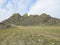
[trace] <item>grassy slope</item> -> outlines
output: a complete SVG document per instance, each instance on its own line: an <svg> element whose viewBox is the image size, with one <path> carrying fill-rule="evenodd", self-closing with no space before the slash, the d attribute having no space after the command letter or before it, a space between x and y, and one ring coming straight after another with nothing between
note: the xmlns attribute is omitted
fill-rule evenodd
<svg viewBox="0 0 60 45"><path fill-rule="evenodd" d="M27 26L29 27L25 26L18 26L18 28L13 28L0 30L0 45L60 45L60 27L56 26L41 26L43 27L39 26Z"/></svg>

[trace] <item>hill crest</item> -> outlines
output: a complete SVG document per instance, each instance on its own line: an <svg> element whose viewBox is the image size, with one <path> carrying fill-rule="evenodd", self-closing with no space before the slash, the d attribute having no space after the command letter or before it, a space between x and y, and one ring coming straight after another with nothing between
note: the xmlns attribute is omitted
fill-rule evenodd
<svg viewBox="0 0 60 45"><path fill-rule="evenodd" d="M2 23L7 24L22 25L27 25L25 26L30 25L42 25L40 24L49 25L60 25L60 19L54 18L49 15L48 15L44 13L40 15L32 15L28 16L28 14L26 14L22 16L18 13L13 14L9 19L8 19L2 22Z"/></svg>

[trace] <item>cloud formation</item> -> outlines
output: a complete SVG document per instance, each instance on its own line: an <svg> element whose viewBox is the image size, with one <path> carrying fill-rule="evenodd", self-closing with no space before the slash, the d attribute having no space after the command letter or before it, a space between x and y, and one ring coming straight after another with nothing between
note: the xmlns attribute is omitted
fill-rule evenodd
<svg viewBox="0 0 60 45"><path fill-rule="evenodd" d="M0 3L0 21L7 19L9 17L14 13L18 13L22 14L27 13L30 9L30 8L34 3L36 0L1 0Z"/></svg>
<svg viewBox="0 0 60 45"><path fill-rule="evenodd" d="M60 0L39 0L33 5L35 6L32 6L29 12L29 14L37 14L46 13L52 15L50 16L58 17L59 16L60 17L58 13L60 9L59 6L60 8L59 3L60 5ZM58 15L57 16L57 14L58 14Z"/></svg>
<svg viewBox="0 0 60 45"><path fill-rule="evenodd" d="M54 17L56 17L60 18L60 14L59 16L60 12L60 0L0 0L0 21L4 20L10 17L10 15L11 17L13 13L18 13L22 14L26 13L31 14L39 14L40 15L42 13L46 13Z"/></svg>

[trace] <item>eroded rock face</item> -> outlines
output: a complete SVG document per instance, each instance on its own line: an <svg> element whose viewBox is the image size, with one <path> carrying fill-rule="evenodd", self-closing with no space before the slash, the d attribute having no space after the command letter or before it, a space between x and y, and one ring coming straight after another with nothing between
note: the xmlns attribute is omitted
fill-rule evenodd
<svg viewBox="0 0 60 45"><path fill-rule="evenodd" d="M1 23L3 23L8 25L11 24L21 26L29 26L33 25L31 26L36 25L42 25L40 24L47 25L60 25L60 19L59 19L52 17L51 16L44 13L39 16L40 15L32 15L28 16L28 14L24 14L22 17L19 13L16 13L11 16L11 17Z"/></svg>

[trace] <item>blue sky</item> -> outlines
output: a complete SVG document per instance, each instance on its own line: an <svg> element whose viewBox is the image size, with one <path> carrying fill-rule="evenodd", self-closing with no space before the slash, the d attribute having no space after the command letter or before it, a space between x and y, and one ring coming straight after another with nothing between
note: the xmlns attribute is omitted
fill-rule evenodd
<svg viewBox="0 0 60 45"><path fill-rule="evenodd" d="M20 13L21 15L25 13L32 14L39 14L40 15L42 13L46 13L52 16L53 17L55 17L60 18L60 0L0 0L0 21L2 21L10 17L10 15L11 17L13 13Z"/></svg>

